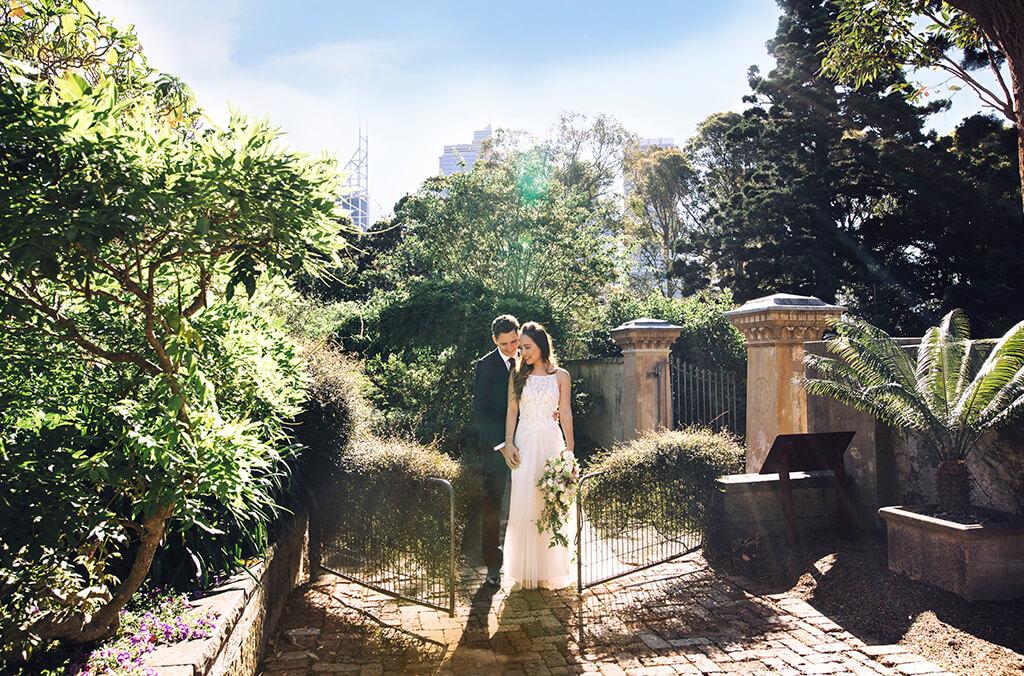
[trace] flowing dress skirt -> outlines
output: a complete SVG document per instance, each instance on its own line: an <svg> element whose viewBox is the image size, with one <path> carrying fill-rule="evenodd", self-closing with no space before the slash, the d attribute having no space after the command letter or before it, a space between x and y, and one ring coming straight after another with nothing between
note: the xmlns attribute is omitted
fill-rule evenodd
<svg viewBox="0 0 1024 676"><path fill-rule="evenodd" d="M527 423L520 421L515 437L515 443L520 453L521 465L512 471L510 504L505 546L505 557L507 577L514 581L518 588L531 589L535 588L560 589L576 583L569 548L550 545L551 539L549 532L540 533L537 526L544 502L538 483L548 459L558 455L566 448L559 425L553 421L542 423ZM561 529L571 547L575 537L573 510Z"/></svg>

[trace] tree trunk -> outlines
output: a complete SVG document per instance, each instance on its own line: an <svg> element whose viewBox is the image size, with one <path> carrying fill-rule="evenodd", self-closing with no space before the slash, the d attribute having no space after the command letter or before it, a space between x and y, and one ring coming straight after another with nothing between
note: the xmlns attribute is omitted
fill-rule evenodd
<svg viewBox="0 0 1024 676"><path fill-rule="evenodd" d="M976 20L978 24L985 33L999 48L1005 56L1010 71L1015 121L1018 137L1018 168L1020 176L1022 205L1024 205L1024 0L946 0L950 5L959 9Z"/></svg>
<svg viewBox="0 0 1024 676"><path fill-rule="evenodd" d="M965 512L970 506L971 478L965 463L960 460L945 460L939 463L936 475L936 487L940 506L944 511L959 512Z"/></svg>
<svg viewBox="0 0 1024 676"><path fill-rule="evenodd" d="M165 532L167 522L173 513L173 505L167 505L158 509L154 515L144 520L142 527L142 537L128 576L119 586L116 593L91 617L81 613L59 622L52 622L45 620L30 630L44 638L59 640L71 643L86 643L105 638L113 633L118 626L119 612L142 584L148 575L156 551Z"/></svg>
<svg viewBox="0 0 1024 676"><path fill-rule="evenodd" d="M1021 189L1022 203L1024 203L1024 16L1022 16L1017 54L1008 57L1014 101L1014 109L1018 139L1018 170L1021 180ZM1022 15L1024 15L1024 8L1021 8Z"/></svg>

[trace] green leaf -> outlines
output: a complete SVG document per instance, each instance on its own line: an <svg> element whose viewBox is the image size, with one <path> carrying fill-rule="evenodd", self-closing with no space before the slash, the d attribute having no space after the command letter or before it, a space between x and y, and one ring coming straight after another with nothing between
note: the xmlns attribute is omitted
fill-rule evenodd
<svg viewBox="0 0 1024 676"><path fill-rule="evenodd" d="M76 73L69 73L63 78L58 80L56 84L60 95L62 99L67 102L73 102L79 100L89 88L88 82Z"/></svg>

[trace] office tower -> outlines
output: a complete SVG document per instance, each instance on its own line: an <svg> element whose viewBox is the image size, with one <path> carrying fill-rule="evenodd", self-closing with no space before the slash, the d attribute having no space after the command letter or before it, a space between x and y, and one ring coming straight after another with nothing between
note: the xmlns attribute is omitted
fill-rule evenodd
<svg viewBox="0 0 1024 676"><path fill-rule="evenodd" d="M470 171L480 152L481 144L492 136L492 127L488 125L482 130L474 131L472 143L445 145L444 152L439 159L439 167L441 175L448 176L455 173Z"/></svg>

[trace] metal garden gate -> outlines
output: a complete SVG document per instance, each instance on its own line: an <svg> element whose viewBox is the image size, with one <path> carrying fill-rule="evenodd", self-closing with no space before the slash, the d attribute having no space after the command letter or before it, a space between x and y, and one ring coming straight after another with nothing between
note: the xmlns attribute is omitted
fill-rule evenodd
<svg viewBox="0 0 1024 676"><path fill-rule="evenodd" d="M321 567L343 578L390 596L447 612L452 618L455 613L456 583L456 519L454 490L449 481L439 478L419 479L425 500L418 511L417 524L422 536L412 541L395 537L391 511L387 504L369 499L358 508L346 512L344 520L321 537L322 555Z"/></svg>
<svg viewBox="0 0 1024 676"><path fill-rule="evenodd" d="M677 429L692 426L701 426L717 431L727 431L742 438L745 432L745 387L742 376L732 371L705 369L685 362L673 354L669 359L670 385L672 400L672 428Z"/></svg>

